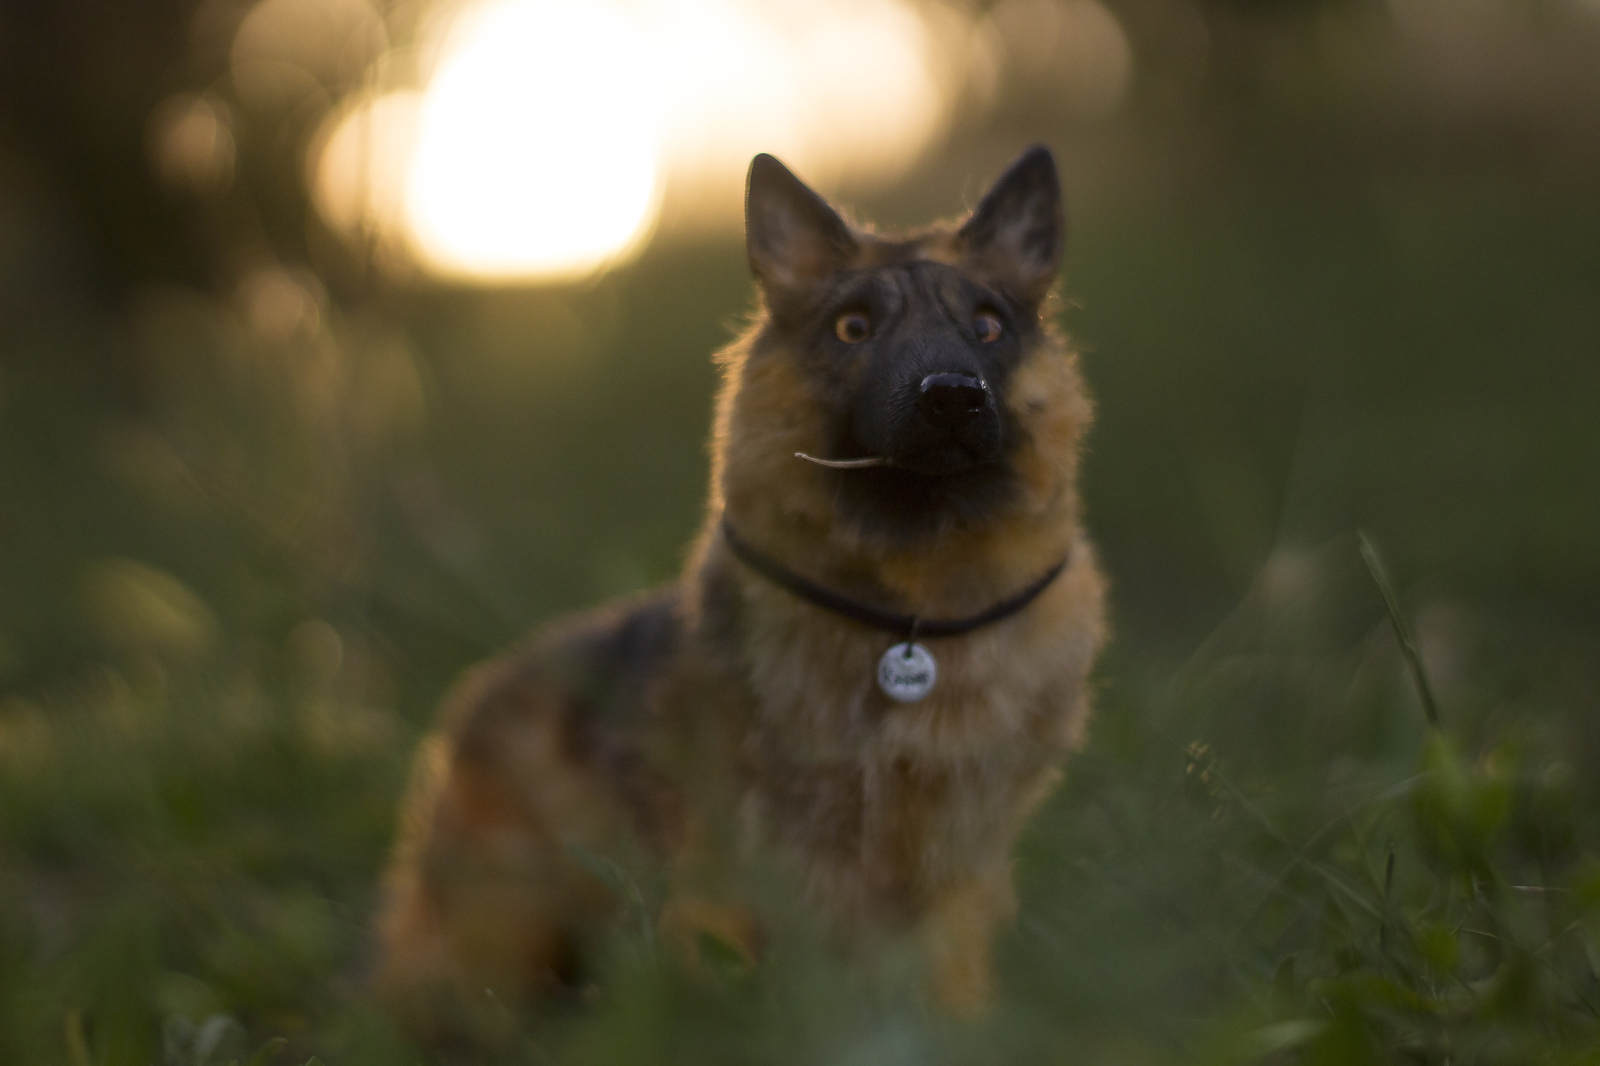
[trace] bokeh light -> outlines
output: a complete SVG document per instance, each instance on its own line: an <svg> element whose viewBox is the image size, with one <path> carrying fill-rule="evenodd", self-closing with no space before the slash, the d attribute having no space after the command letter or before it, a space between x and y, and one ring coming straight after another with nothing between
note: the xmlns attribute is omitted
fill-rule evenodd
<svg viewBox="0 0 1600 1066"><path fill-rule="evenodd" d="M1000 37L1012 77L1068 114L1099 118L1112 112L1126 95L1133 73L1133 54L1127 36L1116 16L1099 0L1002 0L989 15Z"/></svg>
<svg viewBox="0 0 1600 1066"><path fill-rule="evenodd" d="M422 53L433 57L414 85L368 94L336 112L316 142L311 162L314 197L323 217L344 234L403 252L430 273L485 282L578 277L625 258L647 240L665 197L675 218L719 226L737 221L745 166L756 151L773 151L820 187L892 181L943 134L967 76L970 23L898 0L678 0L638 0L629 4L564 0L494 0L438 16L423 32Z"/></svg>
<svg viewBox="0 0 1600 1066"><path fill-rule="evenodd" d="M174 188L202 191L224 188L231 182L236 164L236 149L228 107L216 98L203 95L177 94L167 99L152 112L147 132L148 145L157 174L164 185Z"/></svg>
<svg viewBox="0 0 1600 1066"><path fill-rule="evenodd" d="M378 241L391 240L402 231L406 196L406 181L415 155L422 96L418 92L401 91L359 98L329 121L327 131L310 153L313 162L310 177L314 200L324 219L347 236Z"/></svg>
<svg viewBox="0 0 1600 1066"><path fill-rule="evenodd" d="M654 3L640 12L659 53L670 58L670 101L665 153L680 194L706 215L737 219L745 170L755 152L773 152L822 188L848 181L870 185L900 176L942 132L963 73L962 63L945 63L925 10L893 0L824 0L763 4L726 0L690 0L680 3Z"/></svg>
<svg viewBox="0 0 1600 1066"><path fill-rule="evenodd" d="M242 100L258 110L287 110L317 91L337 91L357 81L386 48L389 41L382 18L366 0L262 0L244 17L233 39L230 62L232 81Z"/></svg>
<svg viewBox="0 0 1600 1066"><path fill-rule="evenodd" d="M456 24L422 102L406 196L405 222L425 262L444 273L498 277L585 273L628 248L649 226L658 197L657 126L650 53L621 9L598 3L505 0L473 11Z"/></svg>

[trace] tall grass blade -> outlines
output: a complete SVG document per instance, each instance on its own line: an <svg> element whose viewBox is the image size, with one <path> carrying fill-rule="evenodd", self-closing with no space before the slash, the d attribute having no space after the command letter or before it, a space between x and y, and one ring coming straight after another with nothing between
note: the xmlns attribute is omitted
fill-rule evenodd
<svg viewBox="0 0 1600 1066"><path fill-rule="evenodd" d="M1357 533L1363 559L1384 600L1388 615L1419 696L1428 724L1437 730L1441 725L1435 702L1413 638L1401 612L1397 597L1373 545L1363 531Z"/></svg>

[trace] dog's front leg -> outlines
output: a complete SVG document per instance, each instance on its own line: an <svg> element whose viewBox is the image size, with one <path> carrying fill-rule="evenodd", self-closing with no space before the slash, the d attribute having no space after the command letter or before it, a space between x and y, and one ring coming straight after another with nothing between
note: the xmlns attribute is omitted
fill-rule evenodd
<svg viewBox="0 0 1600 1066"><path fill-rule="evenodd" d="M971 875L953 882L936 893L922 926L929 967L929 986L933 997L939 1005L956 1017L971 1019L987 1013L996 995L990 944L997 929L1015 916L1016 904L1008 868Z"/></svg>

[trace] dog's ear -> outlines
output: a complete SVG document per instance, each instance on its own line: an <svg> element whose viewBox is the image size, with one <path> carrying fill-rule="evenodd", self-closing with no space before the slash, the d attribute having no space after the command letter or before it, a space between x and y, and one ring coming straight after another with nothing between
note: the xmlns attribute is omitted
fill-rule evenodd
<svg viewBox="0 0 1600 1066"><path fill-rule="evenodd" d="M1026 150L995 183L957 233L965 256L976 265L995 276L1003 286L1031 303L1043 299L1055 279L1065 239L1064 215L1055 163L1048 147L1039 144Z"/></svg>
<svg viewBox="0 0 1600 1066"><path fill-rule="evenodd" d="M746 201L746 227L747 249L752 270L769 297L812 284L845 265L859 248L851 229L829 205L773 156L761 153L753 158L748 177Z"/></svg>

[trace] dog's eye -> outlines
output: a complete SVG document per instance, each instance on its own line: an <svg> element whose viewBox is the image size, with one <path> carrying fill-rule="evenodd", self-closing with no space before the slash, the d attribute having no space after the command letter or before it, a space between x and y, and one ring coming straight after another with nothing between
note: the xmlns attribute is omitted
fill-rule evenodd
<svg viewBox="0 0 1600 1066"><path fill-rule="evenodd" d="M851 344L861 343L871 335L871 320L865 312L853 311L839 315L835 323L835 333L839 340Z"/></svg>
<svg viewBox="0 0 1600 1066"><path fill-rule="evenodd" d="M973 318L973 328L979 340L984 343L991 343L999 340L1003 333L1003 326L998 316L989 312L981 312Z"/></svg>

